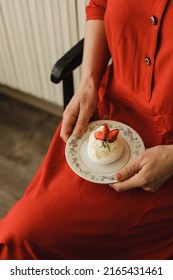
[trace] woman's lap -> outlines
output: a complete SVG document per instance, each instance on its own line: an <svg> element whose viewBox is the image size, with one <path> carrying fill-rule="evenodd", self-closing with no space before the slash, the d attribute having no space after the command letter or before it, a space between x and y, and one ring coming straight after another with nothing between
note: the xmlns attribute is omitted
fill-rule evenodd
<svg viewBox="0 0 173 280"><path fill-rule="evenodd" d="M163 191L162 187L157 193L148 193L140 189L122 193L115 192L110 186L91 183L84 180L79 177L70 169L65 160L64 153L64 144L59 136L59 128L58 128L45 159L38 172L23 196L1 222L0 227L0 259L110 259L159 258L169 258L173 247L173 226L170 217L172 217L173 211L171 204L171 186ZM170 249L164 249L170 246Z"/></svg>

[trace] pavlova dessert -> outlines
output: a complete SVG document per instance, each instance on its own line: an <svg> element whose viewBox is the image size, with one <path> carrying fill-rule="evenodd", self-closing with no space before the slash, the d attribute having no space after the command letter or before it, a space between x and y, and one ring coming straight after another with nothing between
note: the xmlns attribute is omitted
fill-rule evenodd
<svg viewBox="0 0 173 280"><path fill-rule="evenodd" d="M121 136L119 132L119 129L116 129L110 130L107 124L105 122L103 126L101 126L90 134L87 150L89 156L91 160L99 164L109 164L119 159L121 156L123 152L123 142Z"/></svg>

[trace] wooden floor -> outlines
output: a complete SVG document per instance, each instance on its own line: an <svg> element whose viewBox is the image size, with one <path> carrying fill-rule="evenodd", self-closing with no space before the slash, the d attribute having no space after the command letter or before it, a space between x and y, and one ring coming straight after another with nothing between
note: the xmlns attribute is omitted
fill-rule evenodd
<svg viewBox="0 0 173 280"><path fill-rule="evenodd" d="M52 137L60 120L59 118L43 111L32 107L32 106L24 104L19 101L13 99L2 94L0 94L0 220L12 206L23 194L25 190L41 163L46 153Z"/></svg>

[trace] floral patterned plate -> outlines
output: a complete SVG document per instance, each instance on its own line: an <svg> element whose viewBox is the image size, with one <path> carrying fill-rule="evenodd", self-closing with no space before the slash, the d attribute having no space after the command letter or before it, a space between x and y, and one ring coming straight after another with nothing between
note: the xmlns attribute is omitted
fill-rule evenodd
<svg viewBox="0 0 173 280"><path fill-rule="evenodd" d="M69 165L74 172L81 177L87 180L95 183L108 184L115 183L116 181L114 177L114 173L126 165L126 164L134 159L145 149L144 144L141 138L135 130L123 123L115 121L107 120L100 120L89 123L87 130L80 138L74 137L76 136L71 135L67 142L65 151L66 159ZM124 149L121 158L114 162L110 164L102 165L97 164L90 159L87 153L87 148L89 137L91 132L97 129L100 126L105 124L103 123L107 123L110 129L118 128L122 137L123 141Z"/></svg>

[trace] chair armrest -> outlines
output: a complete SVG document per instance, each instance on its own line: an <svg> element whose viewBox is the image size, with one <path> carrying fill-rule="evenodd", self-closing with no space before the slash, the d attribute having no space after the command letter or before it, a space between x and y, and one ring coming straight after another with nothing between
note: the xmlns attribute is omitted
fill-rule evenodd
<svg viewBox="0 0 173 280"><path fill-rule="evenodd" d="M73 47L58 60L55 64L52 69L51 76L50 78L53 83L58 83L60 82L81 64L82 60L83 52L84 39L82 39Z"/></svg>

